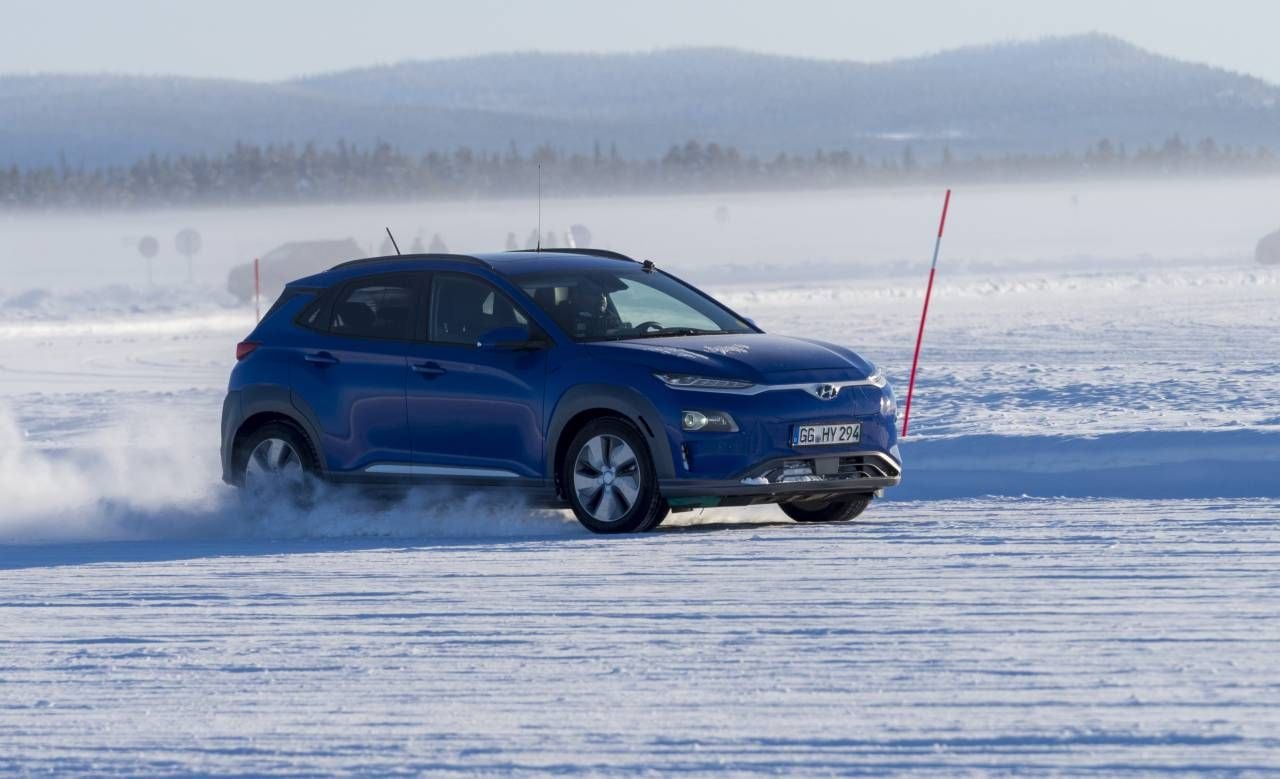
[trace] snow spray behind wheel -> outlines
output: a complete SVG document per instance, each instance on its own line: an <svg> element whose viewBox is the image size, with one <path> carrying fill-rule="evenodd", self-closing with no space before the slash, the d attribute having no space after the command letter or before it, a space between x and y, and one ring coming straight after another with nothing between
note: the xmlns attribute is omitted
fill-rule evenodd
<svg viewBox="0 0 1280 779"><path fill-rule="evenodd" d="M952 191L948 189L945 195L943 208L933 253L932 260L913 360L903 418L902 437L906 438L913 393L923 336L937 264L944 229Z"/></svg>
<svg viewBox="0 0 1280 779"><path fill-rule="evenodd" d="M11 546L114 541L190 541L203 540L341 538L468 539L574 537L587 533L567 514L531 506L518 494L423 487L392 495L377 496L320 484L313 506L295 507L285 496L246 506L236 490L220 482L217 448L207 446L210 434L206 420L181 414L175 409L147 408L116 418L104 419L100 428L69 446L41 447L27 437L23 420L0 401L0 538L0 571L15 558Z"/></svg>

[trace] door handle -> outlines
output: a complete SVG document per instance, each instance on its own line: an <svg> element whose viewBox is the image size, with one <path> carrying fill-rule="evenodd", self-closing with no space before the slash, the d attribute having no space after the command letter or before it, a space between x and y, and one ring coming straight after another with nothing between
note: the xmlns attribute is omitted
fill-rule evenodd
<svg viewBox="0 0 1280 779"><path fill-rule="evenodd" d="M309 362L322 365L329 365L339 363L338 359L326 351L316 352L304 354L304 359Z"/></svg>
<svg viewBox="0 0 1280 779"><path fill-rule="evenodd" d="M411 370L417 373L430 376L442 375L447 371L434 362L427 362L425 363L416 363L411 365Z"/></svg>

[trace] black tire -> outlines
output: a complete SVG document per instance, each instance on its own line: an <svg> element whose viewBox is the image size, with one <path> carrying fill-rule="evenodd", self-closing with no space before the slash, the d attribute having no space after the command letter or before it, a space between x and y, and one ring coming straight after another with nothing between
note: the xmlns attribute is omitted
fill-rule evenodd
<svg viewBox="0 0 1280 779"><path fill-rule="evenodd" d="M670 508L665 498L660 498L660 504L659 509L652 523L646 529L646 531L652 531L659 527L665 520L671 512Z"/></svg>
<svg viewBox="0 0 1280 779"><path fill-rule="evenodd" d="M240 487L244 500L251 504L277 501L283 499L300 508L308 508L313 504L316 492L316 481L320 472L318 457L306 435L294 425L284 422L270 422L253 431L237 445L234 471L235 483ZM278 481L274 484L269 483L272 478Z"/></svg>
<svg viewBox="0 0 1280 779"><path fill-rule="evenodd" d="M870 504L872 499L872 495L859 495L826 501L808 502L799 501L779 504L782 511L793 520L804 523L839 522L849 521L859 516Z"/></svg>
<svg viewBox="0 0 1280 779"><path fill-rule="evenodd" d="M591 421L571 440L560 467L562 488L576 517L585 528L597 533L620 533L643 532L657 526L670 510L658 491L656 475L649 449L640 431L627 420L609 417Z"/></svg>

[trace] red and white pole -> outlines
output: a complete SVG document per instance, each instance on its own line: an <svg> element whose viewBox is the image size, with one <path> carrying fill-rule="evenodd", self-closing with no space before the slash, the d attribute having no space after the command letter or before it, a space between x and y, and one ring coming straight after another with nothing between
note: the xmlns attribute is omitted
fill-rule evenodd
<svg viewBox="0 0 1280 779"><path fill-rule="evenodd" d="M941 218L937 235L918 333L903 418L902 437L906 438L913 393L921 347L941 243L952 191L948 189L945 195Z"/></svg>
<svg viewBox="0 0 1280 779"><path fill-rule="evenodd" d="M256 321L260 321L261 317L260 308L260 298L261 294L260 277L260 259L255 256L254 263L255 315Z"/></svg>

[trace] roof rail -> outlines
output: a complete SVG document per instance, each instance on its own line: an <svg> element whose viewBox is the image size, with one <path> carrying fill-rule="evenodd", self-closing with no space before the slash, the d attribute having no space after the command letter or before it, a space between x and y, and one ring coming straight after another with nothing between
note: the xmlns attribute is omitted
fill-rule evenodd
<svg viewBox="0 0 1280 779"><path fill-rule="evenodd" d="M585 255L636 263L640 262L633 258L618 252L600 249L582 248L542 248L536 249L513 250L522 253L552 253Z"/></svg>
<svg viewBox="0 0 1280 779"><path fill-rule="evenodd" d="M333 271L368 264L408 260L445 260L486 267L490 267L488 263L476 257L468 255L440 253L416 253L418 254L391 255L363 258L346 261L338 264L328 270Z"/></svg>

